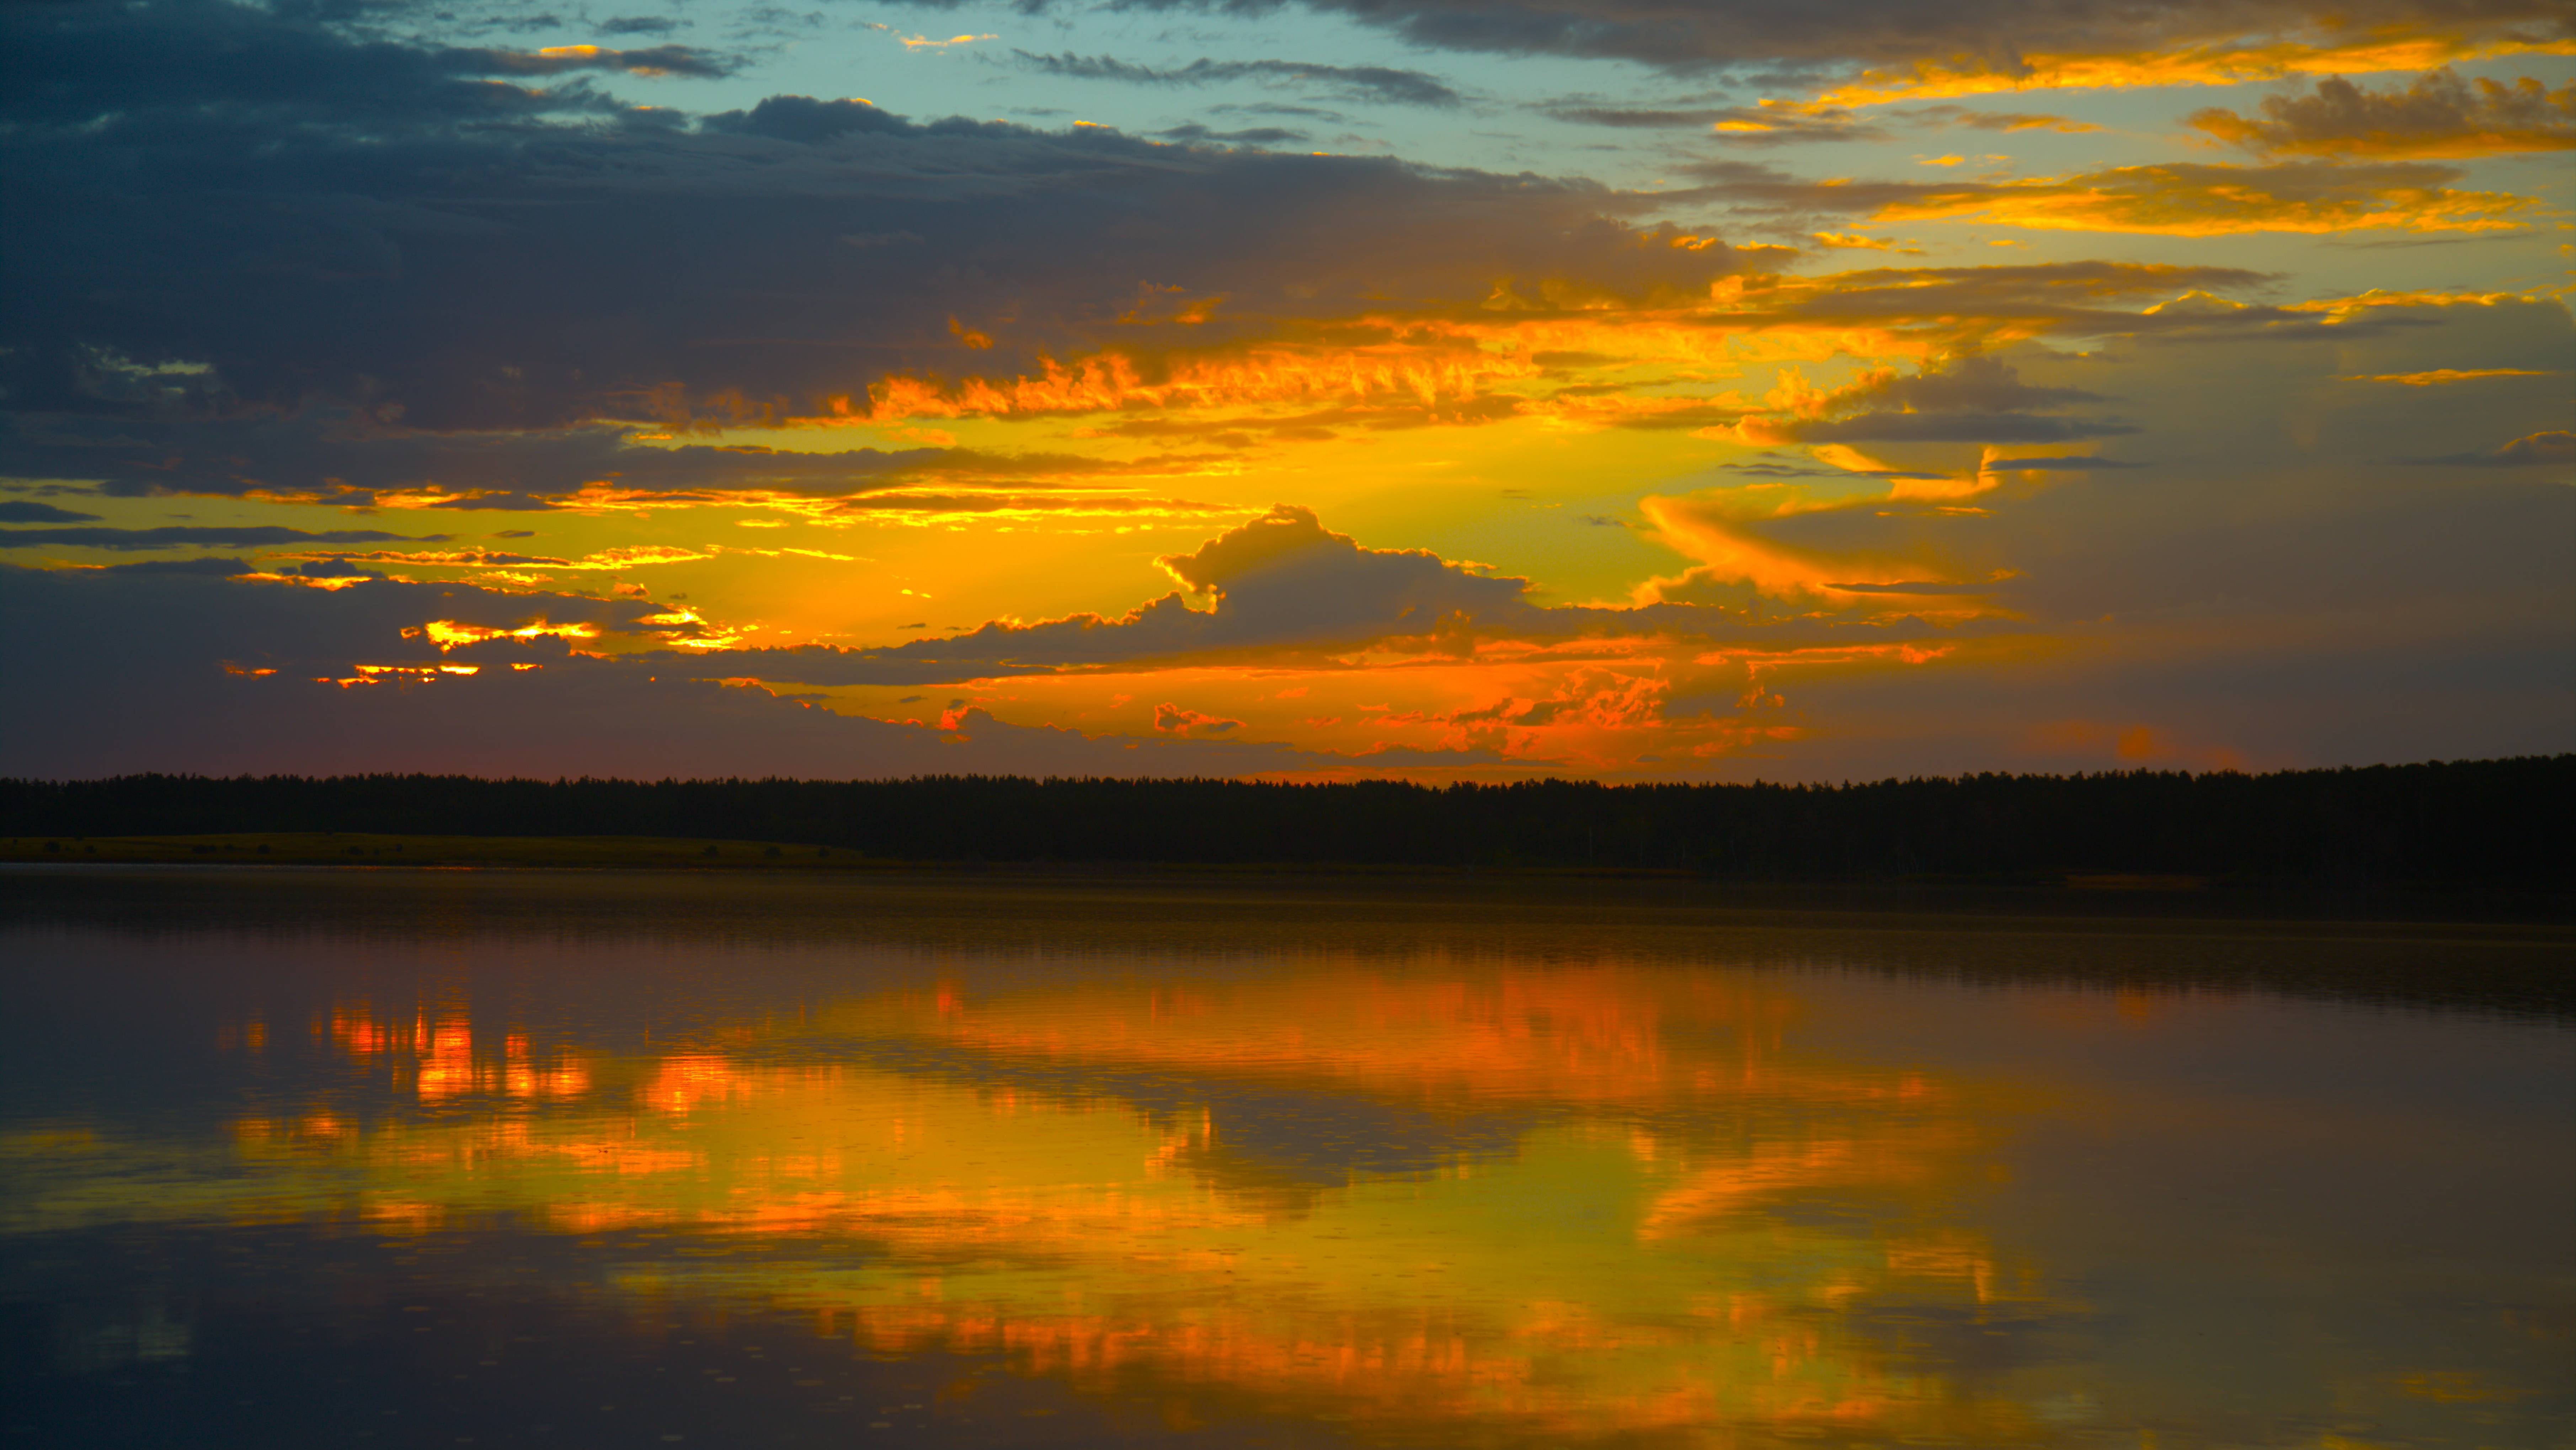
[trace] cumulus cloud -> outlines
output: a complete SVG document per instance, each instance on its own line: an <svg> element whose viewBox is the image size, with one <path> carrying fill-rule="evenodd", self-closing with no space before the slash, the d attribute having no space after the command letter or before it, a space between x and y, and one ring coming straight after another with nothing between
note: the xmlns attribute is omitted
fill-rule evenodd
<svg viewBox="0 0 2576 1450"><path fill-rule="evenodd" d="M997 621L966 634L871 650L803 649L746 653L744 673L811 684L926 681L1110 663L1288 648L1309 652L1357 646L1394 636L1429 636L1463 621L1504 628L1527 624L1537 611L1526 602L1527 580L1478 574L1426 551L1372 549L1325 528L1310 509L1283 504L1185 554L1164 557L1159 563L1182 587L1115 620L1089 614L1031 624ZM1191 595L1208 607L1191 609Z"/></svg>
<svg viewBox="0 0 2576 1450"><path fill-rule="evenodd" d="M2188 123L2212 136L2264 154L2425 159L2452 159L2576 148L2576 83L2551 91L2537 78L2524 76L2509 85L2483 76L2470 83L2447 69L2418 76L2403 88L2367 89L2337 76L2319 80L2310 94L2266 97L2255 117L2216 107L2193 112Z"/></svg>
<svg viewBox="0 0 2576 1450"><path fill-rule="evenodd" d="M1113 619L1090 613L1034 623L996 621L962 634L879 648L738 649L723 654L727 673L800 685L929 684L1122 666L1158 667L1223 662L1322 665L1353 650L1390 644L1424 657L1471 658L1481 641L1679 638L1794 647L1939 632L1919 622L1809 614L1788 619L1677 602L1633 607L1535 604L1526 579L1487 574L1422 550L1373 549L1325 527L1310 509L1283 504L1189 552L1158 561L1182 588Z"/></svg>

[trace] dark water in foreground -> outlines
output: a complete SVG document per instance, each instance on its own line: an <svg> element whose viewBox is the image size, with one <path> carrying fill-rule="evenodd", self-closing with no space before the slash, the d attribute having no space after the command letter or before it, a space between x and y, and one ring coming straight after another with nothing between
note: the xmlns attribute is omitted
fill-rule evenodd
<svg viewBox="0 0 2576 1450"><path fill-rule="evenodd" d="M635 874L0 872L0 1446L1363 1445L2563 1446L2576 1443L2576 1025L2546 986L2569 971L2566 935L1711 911L1640 893L910 882Z"/></svg>

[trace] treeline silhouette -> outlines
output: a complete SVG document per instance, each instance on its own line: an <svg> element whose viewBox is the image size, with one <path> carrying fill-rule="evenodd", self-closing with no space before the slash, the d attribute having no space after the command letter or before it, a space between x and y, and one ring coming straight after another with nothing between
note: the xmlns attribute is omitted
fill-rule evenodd
<svg viewBox="0 0 2576 1450"><path fill-rule="evenodd" d="M504 779L410 775L219 778L149 775L82 781L0 780L0 836L17 837L327 831L480 836L646 835L812 844L912 862L1199 863L1681 870L1740 879L1840 879L1906 876L2006 878L2062 873L2137 873L2336 886L2463 885L2564 890L2576 877L2576 755L2255 774L2132 771L2064 776L1989 774L1831 785L1602 784L1563 780L1437 787L1382 781L1317 784L1228 781L929 777L895 781Z"/></svg>

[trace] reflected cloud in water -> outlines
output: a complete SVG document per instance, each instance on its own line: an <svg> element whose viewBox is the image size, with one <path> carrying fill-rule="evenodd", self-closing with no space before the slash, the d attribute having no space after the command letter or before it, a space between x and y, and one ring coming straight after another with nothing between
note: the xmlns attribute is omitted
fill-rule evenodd
<svg viewBox="0 0 2576 1450"><path fill-rule="evenodd" d="M2065 1442L2270 1426L2256 1443L2319 1444L2358 1425L2445 1445L2556 1413L2544 1324L2563 1323L2568 1255L2541 1225L2568 1176L2535 1156L2568 1145L2565 1118L2524 1095L2573 1081L2563 1027L2176 992L1974 987L1872 975L1866 942L1827 943L1790 971L1721 936L1530 926L1523 941L1431 921L1390 950L1360 950L1327 925L1250 937L1231 950L1110 940L1078 921L1048 950L1045 908L1023 905L1018 941L978 947L885 906L763 939L651 929L578 937L494 925L353 937L345 923L149 939L90 927L21 935L90 988L49 987L75 1034L112 1023L111 998L189 972L189 1001L157 1004L153 1032L90 1046L153 1085L120 1107L76 1088L13 1106L1 1227L21 1249L100 1233L280 1233L438 1254L502 1240L548 1247L536 1278L646 1327L715 1307L783 1318L854 1361L983 1359L1100 1404L1139 1394L1175 1406L1162 1428L1302 1424L1367 1439L1482 1443ZM2432 1279L2408 1266L2367 1295L2313 1277L2368 1258L2381 1224L2333 1207L2338 1183L2474 1160L2451 1231L2476 1236ZM2409 1122L2317 1070L2397 1048L2466 1097L2408 1097ZM2205 1382L2193 1316L2238 1314L2268 1388L2248 1401ZM2265 1303L2266 1254L2296 1239L2310 1299ZM189 1329L160 1319L132 1328L129 1361L187 1355ZM2520 1250L2562 1277L2500 1300L2494 1254ZM2280 1332L2317 1312L2350 1309L2333 1343ZM153 1060L152 1034L197 1035L197 1055ZM2374 1123L2428 1138L2373 1145ZM2290 1175L2238 1171L2248 1150ZM2231 1115L2262 1143L2225 1142Z"/></svg>

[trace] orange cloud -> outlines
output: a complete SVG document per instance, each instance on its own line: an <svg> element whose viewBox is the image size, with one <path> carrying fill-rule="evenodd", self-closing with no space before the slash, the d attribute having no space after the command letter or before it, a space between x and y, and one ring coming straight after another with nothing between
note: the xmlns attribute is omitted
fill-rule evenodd
<svg viewBox="0 0 2576 1450"><path fill-rule="evenodd" d="M1585 426L1697 427L1729 421L1740 408L1725 397L1665 390L1659 383L1733 378L1748 364L1854 356L1886 362L2054 331L2123 331L2139 317L2105 305L2195 288L2249 285L2254 274L2223 268L2082 262L2016 267L1872 269L1807 277L1731 273L1692 297L1558 310L1514 305L1367 315L1330 325L1282 323L1263 341L1179 352L1115 346L1069 359L1042 358L1038 373L1011 377L886 376L862 400L838 397L815 425L888 424L914 418L1016 418L1117 412L1119 421L1081 436L1204 438L1224 446L1328 436L1331 429L1476 424L1537 415ZM1825 186L1764 174L1754 198L1785 207L1824 204L1955 216L2016 209L2025 226L2124 209L2141 230L2155 200L2144 182ZM1216 455L1188 455L1149 463L1101 464L1120 473L1211 470ZM2199 223L2167 216L2153 227L2257 229L2207 203ZM626 496L602 487L579 496L587 506L661 506L668 494ZM2232 168L2201 168L2213 174L2200 189L2247 209ZM1659 372L1608 390L1588 381L1614 366ZM1825 233L1829 246L1878 246L1872 239ZM2294 223L2281 200L2265 225ZM798 507L797 496L778 493L774 506Z"/></svg>
<svg viewBox="0 0 2576 1450"><path fill-rule="evenodd" d="M1131 406L1199 407L1323 399L1399 398L1427 405L1472 396L1493 379L1532 377L1539 369L1524 356L1480 351L1467 339L1417 333L1385 319L1359 319L1358 328L1404 334L1384 344L1309 352L1270 347L1233 356L1183 357L1167 362L1157 377L1149 377L1136 354L1111 349L1067 362L1043 358L1039 375L1002 379L971 377L953 382L899 375L883 378L869 389L867 418L878 423L921 417L1004 416L1111 411Z"/></svg>
<svg viewBox="0 0 2576 1450"><path fill-rule="evenodd" d="M447 620L432 621L415 628L407 628L402 631L403 638L426 638L445 653L459 646L504 638L527 640L554 636L571 642L597 639L601 633L599 626L584 621L555 625L541 618L527 624L507 629L481 626Z"/></svg>
<svg viewBox="0 0 2576 1450"><path fill-rule="evenodd" d="M2535 77L2523 77L2510 86L2482 77L2469 84L2445 68L2417 78L2404 90L2365 90L2336 75L2320 81L2311 95L2265 98L2258 118L2215 107L2194 113L2188 123L2214 137L2267 154L2427 159L2453 159L2576 148L2576 83L2551 92Z"/></svg>
<svg viewBox="0 0 2576 1450"><path fill-rule="evenodd" d="M2444 368L2414 373L2371 375L2346 375L2339 380L2397 384L2411 386L2432 386L2503 377L2538 377L2559 375L2552 370L2514 369L2484 369L2462 370Z"/></svg>
<svg viewBox="0 0 2576 1450"><path fill-rule="evenodd" d="M1155 706L1153 728L1158 733L1182 735L1209 736L1228 734L1241 728L1244 722L1181 707L1168 701Z"/></svg>
<svg viewBox="0 0 2576 1450"><path fill-rule="evenodd" d="M2531 38L2517 33L2432 35L2387 31L2346 40L2286 39L2250 42L2232 39L2143 53L2033 54L2002 63L1989 55L1866 70L1858 80L1817 97L1815 105L1845 107L2045 89L2117 89L2189 85L2230 85L2276 79L2286 75L2353 74L2427 70L2450 64L2519 54L2576 55L2576 40Z"/></svg>
<svg viewBox="0 0 2576 1450"><path fill-rule="evenodd" d="M1945 186L1930 183L1888 198L1871 213L1875 221L1983 220L2033 229L2211 236L2270 231L2333 233L2381 227L2417 231L2485 231L2511 229L2537 203L2525 196L2449 189L2458 170L2421 163L2394 162L2356 165L2297 162L2255 168L2183 163L2111 168L2064 178Z"/></svg>

